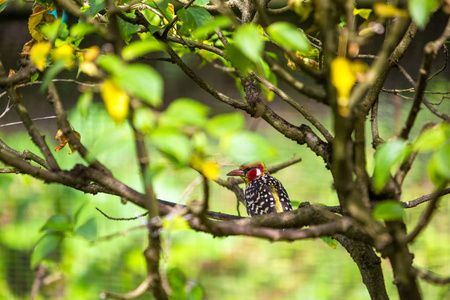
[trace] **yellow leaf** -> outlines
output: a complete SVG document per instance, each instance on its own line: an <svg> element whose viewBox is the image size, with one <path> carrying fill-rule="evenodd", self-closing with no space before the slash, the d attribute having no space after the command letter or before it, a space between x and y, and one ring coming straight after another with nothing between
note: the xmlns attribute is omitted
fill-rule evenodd
<svg viewBox="0 0 450 300"><path fill-rule="evenodd" d="M176 217L164 218L163 221L163 228L170 231L177 230L189 230L190 228L189 224L186 219L183 216L179 215L174 216Z"/></svg>
<svg viewBox="0 0 450 300"><path fill-rule="evenodd" d="M30 51L30 59L34 65L35 65L38 70L43 71L46 65L47 60L47 56L51 49L51 44L47 42L40 42L33 45Z"/></svg>
<svg viewBox="0 0 450 300"><path fill-rule="evenodd" d="M356 76L352 69L352 63L344 57L337 57L332 61L331 66L331 77L332 83L335 87L337 91L338 105L338 111L342 116L347 117L349 114L348 102L350 97L351 90L356 82Z"/></svg>
<svg viewBox="0 0 450 300"><path fill-rule="evenodd" d="M129 108L129 97L115 81L111 79L106 79L101 88L101 95L105 104L107 110L110 115L116 124L120 124L124 122L127 117Z"/></svg>
<svg viewBox="0 0 450 300"><path fill-rule="evenodd" d="M406 10L397 8L393 6L389 5L385 3L378 2L373 5L373 7L374 13L378 16L382 18L401 17L408 17L408 14Z"/></svg>
<svg viewBox="0 0 450 300"><path fill-rule="evenodd" d="M87 49L83 56L85 62L92 62L98 55L100 51L100 48L97 46L95 45Z"/></svg>
<svg viewBox="0 0 450 300"><path fill-rule="evenodd" d="M74 49L68 44L64 44L53 50L51 54L53 61L55 61L55 62L63 60L65 64L65 67L69 67L72 65L73 61L73 57Z"/></svg>
<svg viewBox="0 0 450 300"><path fill-rule="evenodd" d="M218 178L220 169L219 165L216 162L212 161L207 161L202 164L202 174L207 178L212 180L216 180Z"/></svg>
<svg viewBox="0 0 450 300"><path fill-rule="evenodd" d="M43 40L44 40L44 36L36 29L39 25L43 20L43 18L45 23L45 21L44 16L49 12L53 10L52 6L46 9L39 5L36 5L33 10L33 14L29 16L28 25L29 31L32 37L38 41L39 42Z"/></svg>

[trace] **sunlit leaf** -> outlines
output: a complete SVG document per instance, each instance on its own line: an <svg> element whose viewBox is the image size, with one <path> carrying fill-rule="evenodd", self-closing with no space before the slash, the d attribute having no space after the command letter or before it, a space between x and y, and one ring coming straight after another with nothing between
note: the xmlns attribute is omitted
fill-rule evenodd
<svg viewBox="0 0 450 300"><path fill-rule="evenodd" d="M181 133L175 128L159 127L153 130L150 136L151 142L177 166L187 166L191 152L191 147L190 142L187 136Z"/></svg>
<svg viewBox="0 0 450 300"><path fill-rule="evenodd" d="M88 114L89 110L90 107L93 101L93 92L89 90L87 90L80 94L80 96L78 99L77 105L77 109L79 110L82 117L86 118Z"/></svg>
<svg viewBox="0 0 450 300"><path fill-rule="evenodd" d="M437 150L432 156L429 162L428 167L428 172L431 180L436 187L440 189L445 187L450 181L450 144L446 144L446 145Z"/></svg>
<svg viewBox="0 0 450 300"><path fill-rule="evenodd" d="M356 82L356 76L352 69L352 63L344 57L337 57L332 61L331 66L331 77L332 83L336 89L337 93L338 103L338 111L342 116L347 117L350 112L348 106L351 91L353 87Z"/></svg>
<svg viewBox="0 0 450 300"><path fill-rule="evenodd" d="M119 72L114 72L113 77L120 86L131 95L148 103L155 107L159 107L162 103L163 81L159 73L149 66L142 64L131 64L126 66Z"/></svg>
<svg viewBox="0 0 450 300"><path fill-rule="evenodd" d="M201 170L203 175L207 178L212 180L216 180L217 179L219 175L220 167L215 161L206 161L202 163L202 168Z"/></svg>
<svg viewBox="0 0 450 300"><path fill-rule="evenodd" d="M397 7L385 3L379 2L378 2L373 5L373 10L376 15L383 18L402 17L406 18L407 16L408 18L408 13L406 10L397 8Z"/></svg>
<svg viewBox="0 0 450 300"><path fill-rule="evenodd" d="M288 5L290 10L292 10L300 17L300 21L305 21L310 15L313 9L312 2L313 1L295 0L288 0Z"/></svg>
<svg viewBox="0 0 450 300"><path fill-rule="evenodd" d="M52 46L50 43L46 42L40 42L35 44L34 44L30 52L30 58L31 62L35 65L38 70L43 71L46 65L47 61L47 56L51 50Z"/></svg>
<svg viewBox="0 0 450 300"><path fill-rule="evenodd" d="M236 47L249 59L256 63L261 59L262 54L264 47L264 43L261 32L258 29L256 25L252 24L247 24L242 26L238 27L233 37L235 42Z"/></svg>
<svg viewBox="0 0 450 300"><path fill-rule="evenodd" d="M152 110L146 107L140 107L136 109L135 109L133 113L133 123L136 128L141 132L149 134L155 126L156 124L156 118Z"/></svg>
<svg viewBox="0 0 450 300"><path fill-rule="evenodd" d="M203 7L193 6L195 7L190 7L186 9L181 9L176 12L179 17L183 22L189 29L194 30L209 22L211 20L211 16L209 12L204 8Z"/></svg>
<svg viewBox="0 0 450 300"><path fill-rule="evenodd" d="M65 68L66 67L70 67L73 63L74 56L73 55L74 51L73 47L68 44L64 44L56 48L51 52L51 56L53 60L53 61L57 62L58 61L64 61Z"/></svg>
<svg viewBox="0 0 450 300"><path fill-rule="evenodd" d="M240 113L236 112L237 113L218 114L220 115L215 116L209 120L206 126L207 132L215 137L219 138L231 133L239 131L244 129L245 125L245 120L244 116Z"/></svg>
<svg viewBox="0 0 450 300"><path fill-rule="evenodd" d="M411 17L420 29L424 29L427 24L432 13L439 8L439 0L408 0L408 9Z"/></svg>
<svg viewBox="0 0 450 300"><path fill-rule="evenodd" d="M94 32L96 31L95 27L93 25L86 23L78 23L71 26L69 33L70 31L70 36L79 38L80 37L84 37L84 36Z"/></svg>
<svg viewBox="0 0 450 300"><path fill-rule="evenodd" d="M271 39L272 39L277 43L290 49L291 50L296 51L307 52L310 47L308 40L303 32L301 31L292 24L287 22L275 22L267 27L267 32Z"/></svg>
<svg viewBox="0 0 450 300"><path fill-rule="evenodd" d="M206 38L206 36L212 33L218 28L224 28L230 25L231 23L230 19L228 17L224 16L214 16L216 17L212 18L204 23L199 27L196 28L192 33L193 36L197 38L202 39Z"/></svg>
<svg viewBox="0 0 450 300"><path fill-rule="evenodd" d="M53 41L57 38L60 32L61 26L61 19L59 19L54 22L50 23L47 23L40 27L40 31L48 40Z"/></svg>
<svg viewBox="0 0 450 300"><path fill-rule="evenodd" d="M105 104L106 109L116 124L122 124L128 116L129 106L129 97L125 91L112 79L108 79L103 82L101 89L101 95Z"/></svg>
<svg viewBox="0 0 450 300"><path fill-rule="evenodd" d="M438 126L434 126L422 132L413 145L413 151L432 151L443 145L447 140L445 129L445 125Z"/></svg>
<svg viewBox="0 0 450 300"><path fill-rule="evenodd" d="M230 43L232 44L227 45L225 49L227 55L229 60L233 65L235 67L241 71L244 75L248 75L249 70L254 67L254 63L246 57L234 43Z"/></svg>
<svg viewBox="0 0 450 300"><path fill-rule="evenodd" d="M388 142L380 146L377 150L375 154L374 182L374 187L377 192L379 192L383 189L389 178L391 169L394 165L402 162L407 156L410 153L411 149L408 145L404 140L393 140L395 141Z"/></svg>
<svg viewBox="0 0 450 300"><path fill-rule="evenodd" d="M51 253L59 246L63 239L63 234L56 232L52 232L43 236L38 242L33 251L31 256L30 265L31 269L34 269L40 261L46 257Z"/></svg>
<svg viewBox="0 0 450 300"><path fill-rule="evenodd" d="M358 15L364 19L366 19L367 20L370 15L372 11L372 9L360 9L354 8L353 11L353 15Z"/></svg>
<svg viewBox="0 0 450 300"><path fill-rule="evenodd" d="M106 54L108 55L103 55L99 56L97 60L97 64L103 69L113 74L117 74L122 73L125 68L125 64L120 58L115 55L111 54Z"/></svg>
<svg viewBox="0 0 450 300"><path fill-rule="evenodd" d="M387 201L383 201L376 206L373 212L373 218L386 221L390 221L402 219L405 215L404 209L401 204L397 201L393 200L385 200Z"/></svg>
<svg viewBox="0 0 450 300"><path fill-rule="evenodd" d="M166 111L161 114L160 121L161 126L168 126L177 127L183 125L188 125L203 126L207 121L206 117L209 112L209 107L204 105L199 102L189 98L180 98L173 101L169 106Z"/></svg>
<svg viewBox="0 0 450 300"><path fill-rule="evenodd" d="M131 60L148 53L151 52L156 51L160 51L164 50L164 46L162 43L155 39L150 39L146 40L140 40L133 42L122 49L122 57L126 60Z"/></svg>

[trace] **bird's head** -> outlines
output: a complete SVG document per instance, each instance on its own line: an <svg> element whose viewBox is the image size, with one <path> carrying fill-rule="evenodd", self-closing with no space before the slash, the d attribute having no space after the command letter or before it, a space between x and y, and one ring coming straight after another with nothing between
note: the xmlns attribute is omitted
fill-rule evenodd
<svg viewBox="0 0 450 300"><path fill-rule="evenodd" d="M253 162L243 164L239 168L228 173L227 176L240 176L244 181L247 184L251 181L260 176L264 174L269 174L265 166L262 162L257 161L253 161Z"/></svg>

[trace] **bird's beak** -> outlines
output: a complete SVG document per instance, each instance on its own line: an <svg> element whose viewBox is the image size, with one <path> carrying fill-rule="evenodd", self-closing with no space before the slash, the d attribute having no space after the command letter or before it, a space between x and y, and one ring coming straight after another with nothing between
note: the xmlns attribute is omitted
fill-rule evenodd
<svg viewBox="0 0 450 300"><path fill-rule="evenodd" d="M241 177L245 176L245 172L244 171L240 169L235 169L237 170L234 170L228 173L227 176L241 176Z"/></svg>

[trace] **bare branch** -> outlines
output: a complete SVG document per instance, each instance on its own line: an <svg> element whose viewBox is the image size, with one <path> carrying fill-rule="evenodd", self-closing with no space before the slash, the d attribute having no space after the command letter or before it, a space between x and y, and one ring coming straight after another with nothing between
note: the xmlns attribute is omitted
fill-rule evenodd
<svg viewBox="0 0 450 300"><path fill-rule="evenodd" d="M435 198L436 196L436 192L426 195L423 196L416 199L405 202L401 202L402 206L405 208L412 208L417 206L421 204L429 201ZM450 194L450 188L447 188L438 193L438 196L443 196L449 194Z"/></svg>
<svg viewBox="0 0 450 300"><path fill-rule="evenodd" d="M445 277L443 278L435 274L430 271L426 271L418 269L419 268L414 268L415 271L417 276L422 279L426 281L434 284L443 285L450 284L450 277Z"/></svg>
<svg viewBox="0 0 450 300"><path fill-rule="evenodd" d="M418 223L414 229L405 237L405 243L411 243L422 231L429 223L433 215L437 208L438 202L441 197L441 192L443 191L436 191L436 192L431 195L433 195L428 205L420 217Z"/></svg>

